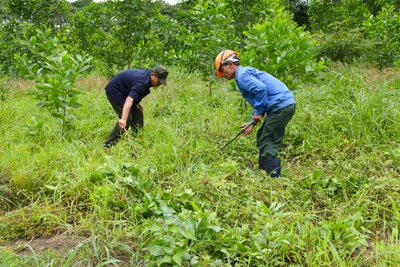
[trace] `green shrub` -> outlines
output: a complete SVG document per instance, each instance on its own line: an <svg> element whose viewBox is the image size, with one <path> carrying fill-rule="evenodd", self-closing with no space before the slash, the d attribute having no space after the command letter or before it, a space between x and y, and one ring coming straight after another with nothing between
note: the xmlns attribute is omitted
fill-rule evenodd
<svg viewBox="0 0 400 267"><path fill-rule="evenodd" d="M343 0L339 1L323 0L314 0L310 1L307 12L311 24L311 28L313 32L320 32L329 33L331 29L329 28L331 24L339 22L348 20L347 26L347 30L355 29L361 27L364 15L369 13L366 2L365 1L359 0Z"/></svg>
<svg viewBox="0 0 400 267"><path fill-rule="evenodd" d="M295 88L297 83L301 81L310 81L314 78L316 73L326 67L322 61L318 62L316 57L320 51L315 41L313 41L310 35L301 28L297 27L296 23L292 20L289 13L281 8L276 10L274 15L271 19L255 25L246 33L247 38L244 52L242 58L242 65L249 65L269 73L280 79L290 88Z"/></svg>
<svg viewBox="0 0 400 267"><path fill-rule="evenodd" d="M72 114L68 111L72 108L77 108L81 106L78 101L81 92L74 88L75 80L81 77L89 70L91 58L86 59L79 55L74 56L68 53L63 45L65 38L55 36L51 38L49 29L45 33L37 29L37 35L30 38L30 41L22 41L36 58L28 58L27 53L22 56L17 55L16 58L20 63L19 67L26 78L36 81L36 89L33 94L39 106L47 108L53 116L61 120L63 129L71 122Z"/></svg>
<svg viewBox="0 0 400 267"><path fill-rule="evenodd" d="M373 43L373 50L368 54L368 58L373 62L377 62L381 70L387 67L393 67L395 62L400 58L400 15L393 6L388 6L383 8L381 12L375 17L371 15L364 23L366 38Z"/></svg>
<svg viewBox="0 0 400 267"><path fill-rule="evenodd" d="M364 38L362 30L357 28L355 29L347 30L346 21L341 23L337 22L328 26L332 29L327 33L323 33L315 35L319 41L322 47L320 52L320 56L331 59L333 61L338 61L346 63L350 63L361 58L363 56L367 54L370 47L369 43Z"/></svg>

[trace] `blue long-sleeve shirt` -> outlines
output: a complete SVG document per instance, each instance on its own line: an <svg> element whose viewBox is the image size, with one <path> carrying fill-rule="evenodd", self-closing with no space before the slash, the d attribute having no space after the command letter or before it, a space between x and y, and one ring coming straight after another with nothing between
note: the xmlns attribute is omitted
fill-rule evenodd
<svg viewBox="0 0 400 267"><path fill-rule="evenodd" d="M294 96L292 92L287 87L287 86L278 79L267 73L251 67L245 67L239 66L236 72L235 80L242 95L249 103L253 107L252 118L254 114L262 115L266 114L269 115L282 108L295 103Z"/></svg>
<svg viewBox="0 0 400 267"><path fill-rule="evenodd" d="M118 102L123 106L128 96L132 97L134 100L134 104L136 105L140 103L142 99L150 93L151 82L150 77L152 70L150 69L131 69L122 72L116 75L108 84L105 88L106 94L109 98L113 99Z"/></svg>

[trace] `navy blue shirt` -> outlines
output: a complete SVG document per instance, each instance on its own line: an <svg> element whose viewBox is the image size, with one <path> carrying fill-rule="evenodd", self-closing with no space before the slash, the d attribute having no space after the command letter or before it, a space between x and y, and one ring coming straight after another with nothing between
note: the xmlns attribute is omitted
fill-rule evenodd
<svg viewBox="0 0 400 267"><path fill-rule="evenodd" d="M151 69L132 69L121 72L114 77L110 81L105 88L106 94L108 97L116 101L122 105L124 105L127 97L129 96L133 98L135 105L139 104L142 99L147 95L150 94L150 90L151 84L150 75L152 71Z"/></svg>

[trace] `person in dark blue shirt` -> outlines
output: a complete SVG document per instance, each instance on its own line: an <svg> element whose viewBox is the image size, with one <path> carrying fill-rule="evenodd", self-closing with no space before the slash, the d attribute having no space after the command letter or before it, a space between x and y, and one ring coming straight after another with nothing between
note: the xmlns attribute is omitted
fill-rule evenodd
<svg viewBox="0 0 400 267"><path fill-rule="evenodd" d="M150 87L159 87L161 84L166 85L166 81L168 74L168 72L164 66L159 65L151 69L132 69L121 72L111 79L105 88L105 90L108 100L117 114L118 116L118 120L104 145L104 147L108 148L116 144L119 140L122 134L132 127L135 133L141 128L143 127L143 108L140 103L142 99L150 93Z"/></svg>
<svg viewBox="0 0 400 267"><path fill-rule="evenodd" d="M249 103L254 108L249 122L254 124L244 131L243 135L247 135L251 133L253 129L253 125L262 121L264 114L266 118L257 133L257 145L259 149L259 169L264 170L273 178L280 176L281 170L280 160L278 154L284 137L286 126L292 118L295 112L295 101L293 93L287 87L287 86L278 79L267 73L249 66L245 67L240 66L240 60L237 52L230 50L224 50L216 57L215 62L218 77L224 77L229 80L234 79L242 95ZM249 123L245 123L240 127L243 128Z"/></svg>

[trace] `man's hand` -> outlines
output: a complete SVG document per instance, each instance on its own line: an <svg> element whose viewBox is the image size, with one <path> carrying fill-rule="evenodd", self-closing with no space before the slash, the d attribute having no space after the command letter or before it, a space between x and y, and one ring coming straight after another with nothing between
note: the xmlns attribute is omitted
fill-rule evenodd
<svg viewBox="0 0 400 267"><path fill-rule="evenodd" d="M254 114L253 119L254 122L257 123L261 122L263 117L261 116L263 115Z"/></svg>
<svg viewBox="0 0 400 267"><path fill-rule="evenodd" d="M250 126L250 127L245 130L242 134L244 136L245 136L251 133L253 129L253 125ZM243 124L239 127L241 128L244 128L251 122L248 122Z"/></svg>
<svg viewBox="0 0 400 267"><path fill-rule="evenodd" d="M122 116L119 120L118 118L118 123L119 127L125 131L126 131L127 122L132 105L134 101L134 100L132 97L128 96L123 107L122 114Z"/></svg>
<svg viewBox="0 0 400 267"><path fill-rule="evenodd" d="M126 120L122 119L118 119L118 124L121 129L125 130L127 128L125 128L127 124L127 120L125 119Z"/></svg>

